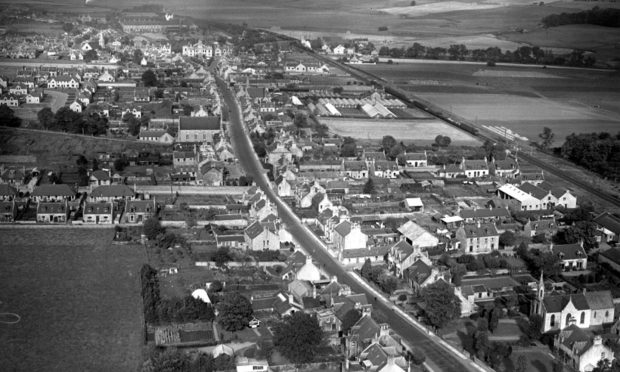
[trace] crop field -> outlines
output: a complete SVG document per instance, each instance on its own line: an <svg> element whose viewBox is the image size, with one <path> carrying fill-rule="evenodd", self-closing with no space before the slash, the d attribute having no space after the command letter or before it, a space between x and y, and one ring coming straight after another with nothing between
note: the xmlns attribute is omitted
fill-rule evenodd
<svg viewBox="0 0 620 372"><path fill-rule="evenodd" d="M9 229L3 228L1 232L3 238L0 244L0 312L17 313L21 318L18 323L11 325L0 324L0 364L5 371L134 371L140 363L143 343L142 310L140 295L139 270L145 259L144 250L111 244L114 233L112 229L88 229L54 228Z"/></svg>
<svg viewBox="0 0 620 372"><path fill-rule="evenodd" d="M426 62L392 65L361 66L365 70L387 79L413 95L427 100L459 116L479 124L504 126L532 140L537 140L544 126L550 127L556 135L556 145L561 145L565 137L572 133L604 131L616 133L620 130L620 77L612 71L603 71L530 67L497 66L491 69L483 64L431 63Z"/></svg>
<svg viewBox="0 0 620 372"><path fill-rule="evenodd" d="M453 144L462 145L478 145L478 140L466 133L456 128L441 121L432 119L428 120L374 120L322 118L319 120L329 127L330 131L341 136L349 136L356 139L367 140L381 140L383 136L390 135L399 140L406 141L415 141L416 144L429 144L434 142L437 135L449 136Z"/></svg>

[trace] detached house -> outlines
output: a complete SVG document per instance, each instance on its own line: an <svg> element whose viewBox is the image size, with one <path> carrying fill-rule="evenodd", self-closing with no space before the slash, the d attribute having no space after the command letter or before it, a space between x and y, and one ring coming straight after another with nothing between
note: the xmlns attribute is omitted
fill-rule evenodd
<svg viewBox="0 0 620 372"><path fill-rule="evenodd" d="M456 248L461 249L464 253L473 255L490 253L491 252L499 249L499 233L494 223L481 223L479 222L475 224L466 224L459 227L455 234Z"/></svg>
<svg viewBox="0 0 620 372"><path fill-rule="evenodd" d="M615 358L614 351L603 343L603 338L599 335L595 336L590 332L584 330L574 325L572 325L561 331L554 339L554 345L563 362L579 372L588 372L592 371L598 367L601 361L613 362Z"/></svg>
<svg viewBox="0 0 620 372"><path fill-rule="evenodd" d="M112 224L114 220L114 204L111 202L98 202L96 203L88 202L84 204L83 213L83 222L90 224Z"/></svg>
<svg viewBox="0 0 620 372"><path fill-rule="evenodd" d="M422 153L405 153L400 157L405 163L405 167L416 168L422 168L428 166L428 160L427 156L426 151ZM398 158L397 161L398 164Z"/></svg>
<svg viewBox="0 0 620 372"><path fill-rule="evenodd" d="M361 231L361 227L357 224L345 220L334 227L333 236L333 241L337 250L340 251L352 249L366 248L368 239L368 236Z"/></svg>
<svg viewBox="0 0 620 372"><path fill-rule="evenodd" d="M274 251L280 249L280 242L278 233L274 223L263 223L256 221L244 230L245 241L248 249L255 251L264 250L269 250Z"/></svg>
<svg viewBox="0 0 620 372"><path fill-rule="evenodd" d="M108 171L100 170L96 170L91 173L89 177L89 185L91 188L98 186L107 185L111 185L112 180L110 175Z"/></svg>
<svg viewBox="0 0 620 372"><path fill-rule="evenodd" d="M464 171L467 178L476 178L487 177L489 174L489 165L487 161L486 157L481 160L467 160L463 158L461 166Z"/></svg>
<svg viewBox="0 0 620 372"><path fill-rule="evenodd" d="M156 207L155 200L129 200L126 204L122 219L124 223L141 223L155 215L157 211Z"/></svg>
<svg viewBox="0 0 620 372"><path fill-rule="evenodd" d="M575 243L576 244L553 245L553 243L550 247L550 251L555 254L559 256L561 266L564 271L585 270L587 269L587 255L583 247L583 243L579 244Z"/></svg>
<svg viewBox="0 0 620 372"><path fill-rule="evenodd" d="M413 246L404 240L402 240L391 246L388 255L388 267L395 270L395 276L402 277L405 271L418 260L421 260L431 267L432 265L427 252L421 250L419 246Z"/></svg>

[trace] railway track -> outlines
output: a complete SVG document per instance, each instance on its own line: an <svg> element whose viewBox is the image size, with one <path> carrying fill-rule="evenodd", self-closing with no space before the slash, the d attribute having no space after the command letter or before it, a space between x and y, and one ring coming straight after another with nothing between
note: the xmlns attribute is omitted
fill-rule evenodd
<svg viewBox="0 0 620 372"><path fill-rule="evenodd" d="M361 70L350 65L346 65L323 55L314 52L300 45L298 40L274 33L271 33L277 37L291 41L293 46L302 52L310 55L326 63L344 71L367 84L378 86L406 103L426 112L449 124L467 132L472 135L485 141L488 140L495 142L499 141L509 143L506 139L498 135L492 134L488 134L477 125L462 118L454 119L455 115L429 102L409 94L394 86L384 79L366 71ZM520 153L519 156L528 162L586 191L602 200L620 208L620 199L587 183L568 174L560 169L541 160L535 156L529 155L525 153ZM534 151L539 152L535 148Z"/></svg>

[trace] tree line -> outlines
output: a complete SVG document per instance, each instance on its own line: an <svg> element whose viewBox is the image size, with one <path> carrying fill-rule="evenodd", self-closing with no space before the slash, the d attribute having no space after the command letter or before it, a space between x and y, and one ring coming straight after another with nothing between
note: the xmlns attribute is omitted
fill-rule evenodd
<svg viewBox="0 0 620 372"><path fill-rule="evenodd" d="M609 27L620 27L620 9L612 8L604 8L602 9L596 6L592 9L573 13L568 13L564 12L560 14L552 14L547 16L542 19L542 24L546 27L553 27L572 24L588 24Z"/></svg>
<svg viewBox="0 0 620 372"><path fill-rule="evenodd" d="M561 156L587 169L595 172L607 177L612 177L616 178L620 172L620 133L613 136L605 131L600 133L596 133L572 134L567 137L565 142L560 149Z"/></svg>
<svg viewBox="0 0 620 372"><path fill-rule="evenodd" d="M592 55L586 55L578 50L573 50L569 55L556 55L550 50L545 50L537 46L522 46L515 49L502 51L499 47L491 47L484 49L475 49L469 50L464 44L454 44L449 46L449 48L425 46L416 42L411 47L391 48L384 46L380 48L379 55L384 57L422 59L488 62L490 64L497 62L550 65L564 65L578 67L588 67L594 65L596 61Z"/></svg>
<svg viewBox="0 0 620 372"><path fill-rule="evenodd" d="M41 129L64 132L97 136L106 134L108 127L108 119L104 116L96 112L86 111L79 113L73 111L67 107L62 107L54 114L50 108L47 107L40 110L37 114L37 116Z"/></svg>

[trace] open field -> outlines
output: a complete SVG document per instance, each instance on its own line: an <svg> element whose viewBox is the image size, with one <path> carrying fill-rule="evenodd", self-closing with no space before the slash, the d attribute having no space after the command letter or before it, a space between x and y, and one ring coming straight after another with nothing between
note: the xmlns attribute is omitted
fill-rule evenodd
<svg viewBox="0 0 620 372"><path fill-rule="evenodd" d="M415 141L416 144L429 144L434 142L437 135L449 136L452 140L452 144L461 145L475 145L479 144L478 140L466 133L438 120L374 120L322 118L319 120L329 127L330 131L342 136L349 136L357 139L368 140L379 140L386 135L390 135L399 140L406 141Z"/></svg>
<svg viewBox="0 0 620 372"><path fill-rule="evenodd" d="M13 312L21 316L21 321L17 325L0 325L0 364L5 371L134 371L141 361L142 343L142 308L140 296L139 270L146 257L143 250L111 244L114 233L112 229L81 229L59 228L15 229L3 228L0 233L4 237L0 243L0 302L0 311Z"/></svg>
<svg viewBox="0 0 620 372"><path fill-rule="evenodd" d="M97 152L122 152L128 149L164 149L161 145L141 143L129 140L125 141L105 138L93 137L46 131L18 130L4 127L0 127L0 154L36 155L39 166L47 166L69 162L73 165L75 161L72 154L83 154L89 159L96 156Z"/></svg>
<svg viewBox="0 0 620 372"><path fill-rule="evenodd" d="M479 124L504 126L535 141L545 125L555 132L556 144L560 146L566 136L573 133L604 131L615 133L620 130L620 76L612 71L594 71L590 70L500 66L490 68L482 64L438 63L417 63L409 64L362 66L364 70L375 74L399 86L414 96L418 96L460 116Z"/></svg>

